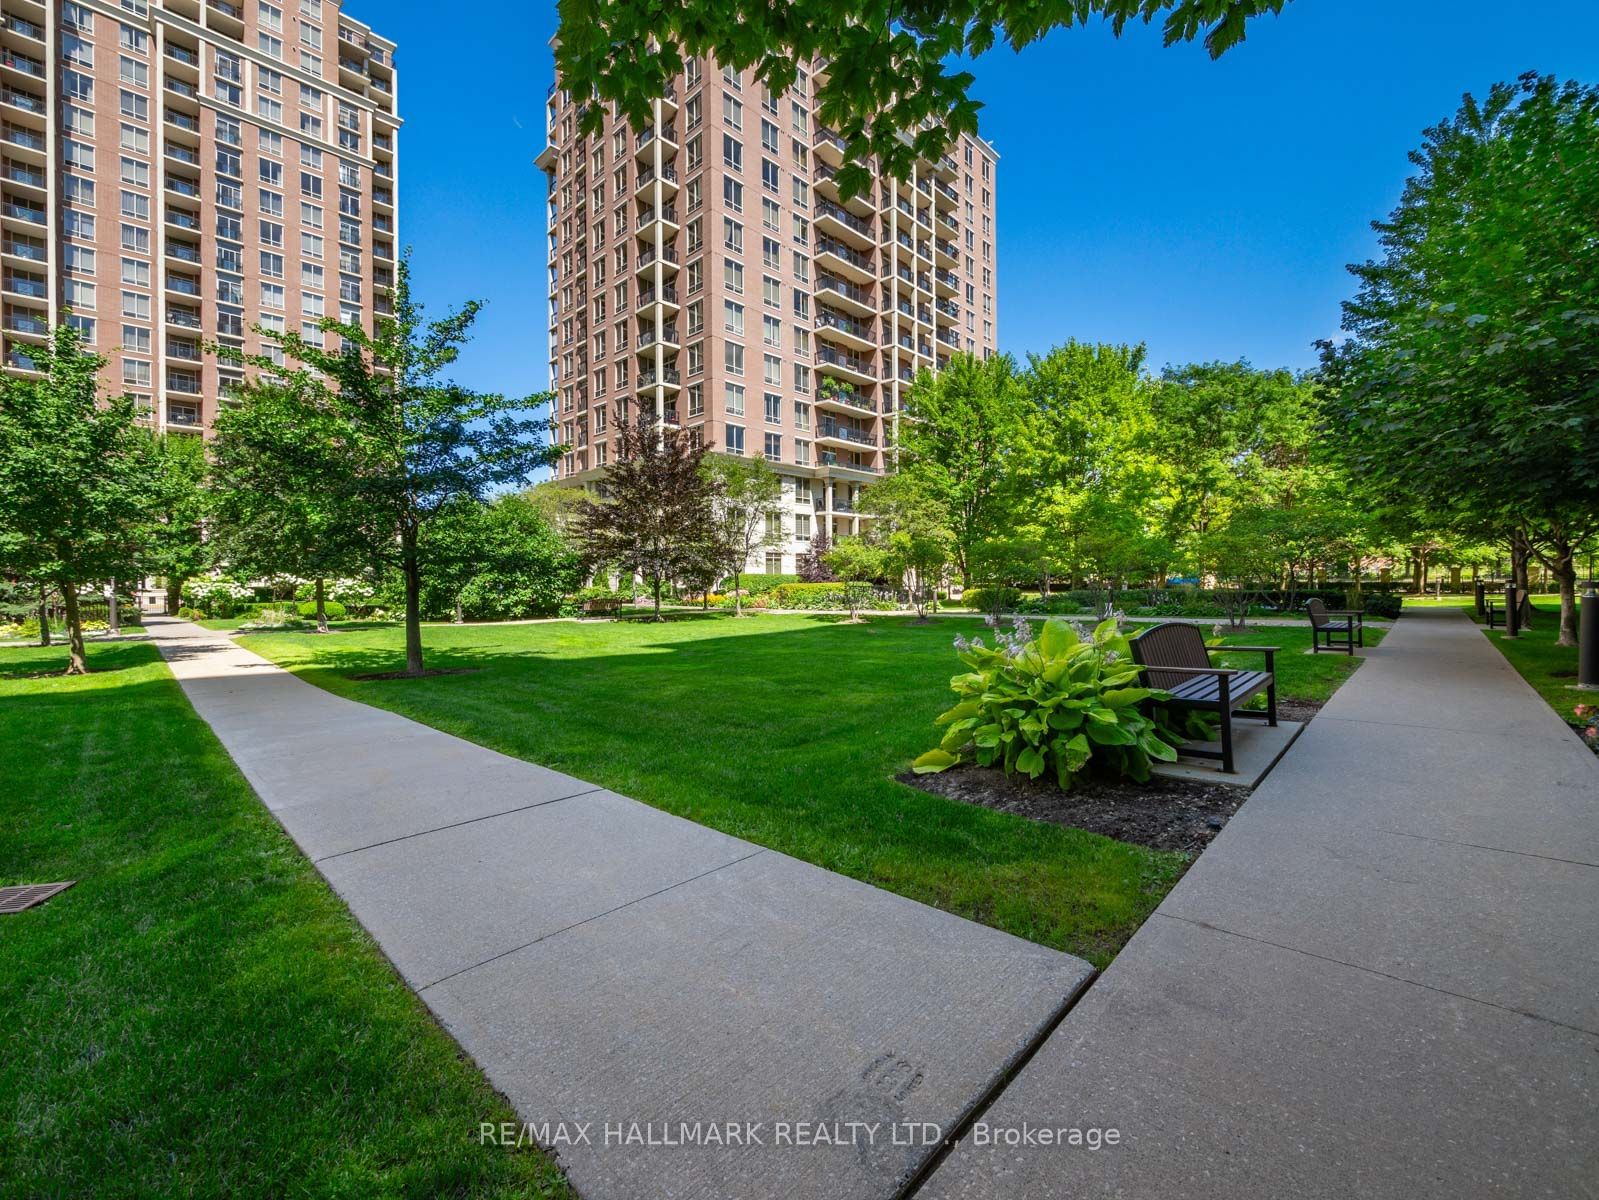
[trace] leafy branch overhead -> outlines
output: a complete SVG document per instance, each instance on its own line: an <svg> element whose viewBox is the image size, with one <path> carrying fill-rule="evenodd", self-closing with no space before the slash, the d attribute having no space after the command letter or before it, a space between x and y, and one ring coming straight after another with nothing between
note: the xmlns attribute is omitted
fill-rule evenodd
<svg viewBox="0 0 1599 1200"><path fill-rule="evenodd" d="M758 80L780 95L795 86L800 66L820 57L829 65L815 86L816 118L846 139L848 163L839 183L848 192L860 191L868 181L864 161L875 155L889 173L904 177L918 158L939 158L960 133L976 134L979 102L971 98L972 73L952 67L951 60L979 55L1000 43L1019 51L1054 30L1104 19L1118 35L1131 20L1150 24L1160 17L1167 45L1200 39L1214 58L1244 39L1250 17L1280 13L1287 0L955 0L945 3L868 3L860 0L691 0L663 6L650 0L561 0L556 62L561 84L575 96L614 102L636 127L651 123L650 103L684 67L685 58L707 56L723 66L754 70ZM598 132L604 113L595 105L585 117L584 132Z"/></svg>

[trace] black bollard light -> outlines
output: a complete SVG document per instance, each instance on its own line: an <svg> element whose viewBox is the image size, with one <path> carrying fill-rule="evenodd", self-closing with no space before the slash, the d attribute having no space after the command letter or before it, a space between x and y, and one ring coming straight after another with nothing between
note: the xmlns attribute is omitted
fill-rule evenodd
<svg viewBox="0 0 1599 1200"><path fill-rule="evenodd" d="M1599 589L1599 581L1591 579L1584 582L1580 610L1578 687L1585 689L1599 690Z"/></svg>
<svg viewBox="0 0 1599 1200"><path fill-rule="evenodd" d="M1474 598L1475 610L1478 616L1483 616L1486 612L1486 589L1482 579L1474 580Z"/></svg>
<svg viewBox="0 0 1599 1200"><path fill-rule="evenodd" d="M1518 589L1513 582L1507 584L1505 590L1505 630L1504 637L1508 639L1518 638L1520 634L1521 618Z"/></svg>

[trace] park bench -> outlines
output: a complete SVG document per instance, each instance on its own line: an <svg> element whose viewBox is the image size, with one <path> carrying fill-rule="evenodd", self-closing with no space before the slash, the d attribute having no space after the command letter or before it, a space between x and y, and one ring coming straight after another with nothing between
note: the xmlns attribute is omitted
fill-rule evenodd
<svg viewBox="0 0 1599 1200"><path fill-rule="evenodd" d="M1134 660L1141 668L1145 685L1168 692L1170 698L1166 703L1174 707L1216 713L1220 719L1221 750L1184 747L1183 755L1221 760L1223 772L1234 774L1233 717L1264 718L1270 726L1278 725L1274 662L1276 647L1226 646L1226 652L1261 653L1265 659L1265 671L1246 671L1217 668L1211 663L1211 652L1198 626L1180 622L1169 622L1152 627L1131 642ZM1242 705L1263 693L1267 701L1266 711L1244 711Z"/></svg>
<svg viewBox="0 0 1599 1200"><path fill-rule="evenodd" d="M585 616L616 616L620 613L621 601L619 597L598 597L585 600L582 604L582 611Z"/></svg>
<svg viewBox="0 0 1599 1200"><path fill-rule="evenodd" d="M1306 605L1313 632L1313 653L1318 652L1324 647L1329 650L1344 649L1351 657L1357 645L1364 648L1363 610L1329 610L1321 600L1312 598Z"/></svg>

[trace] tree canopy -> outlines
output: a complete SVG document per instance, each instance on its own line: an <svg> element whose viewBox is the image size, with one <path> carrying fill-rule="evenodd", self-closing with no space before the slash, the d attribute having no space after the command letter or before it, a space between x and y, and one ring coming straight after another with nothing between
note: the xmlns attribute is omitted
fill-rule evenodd
<svg viewBox="0 0 1599 1200"><path fill-rule="evenodd" d="M800 66L821 55L829 63L815 84L816 118L846 138L848 163L839 183L846 191L862 191L869 178L863 164L874 155L891 174L906 175L916 158L940 158L958 133L976 133L979 104L969 95L975 77L950 61L979 55L1000 43L1019 51L1054 30L1102 19L1119 35L1129 22L1161 22L1167 45L1200 39L1214 57L1243 40L1251 17L1280 13L1288 0L1067 0L1042 6L1019 0L955 0L949 3L872 5L856 0L691 0L665 5L639 0L560 0L556 63L561 84L580 99L613 100L637 127L651 123L651 103L692 56L709 56L722 65L755 70L756 78L780 95L795 86ZM594 133L602 116L598 104L588 112L586 130Z"/></svg>
<svg viewBox="0 0 1599 1200"><path fill-rule="evenodd" d="M1345 306L1346 341L1324 346L1325 403L1333 441L1353 474L1412 500L1447 527L1460 531L1497 530L1542 557L1561 583L1563 640L1574 638L1574 550L1599 527L1599 307L1599 89L1528 74L1515 84L1497 84L1481 102L1468 96L1454 117L1428 130L1411 159L1417 169L1390 218L1376 223L1382 257L1351 268L1359 283L1358 295Z"/></svg>

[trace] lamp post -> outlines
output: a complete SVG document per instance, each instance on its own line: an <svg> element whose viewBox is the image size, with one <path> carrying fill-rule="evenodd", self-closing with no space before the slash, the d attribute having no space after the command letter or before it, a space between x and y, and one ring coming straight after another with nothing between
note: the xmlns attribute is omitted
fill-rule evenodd
<svg viewBox="0 0 1599 1200"><path fill-rule="evenodd" d="M1584 582L1580 610L1578 687L1587 690L1599 690L1599 589L1599 581L1591 578Z"/></svg>
<svg viewBox="0 0 1599 1200"><path fill-rule="evenodd" d="M1505 632L1503 636L1508 640L1520 637L1521 615L1519 604L1518 588L1513 581L1508 581L1505 588Z"/></svg>

